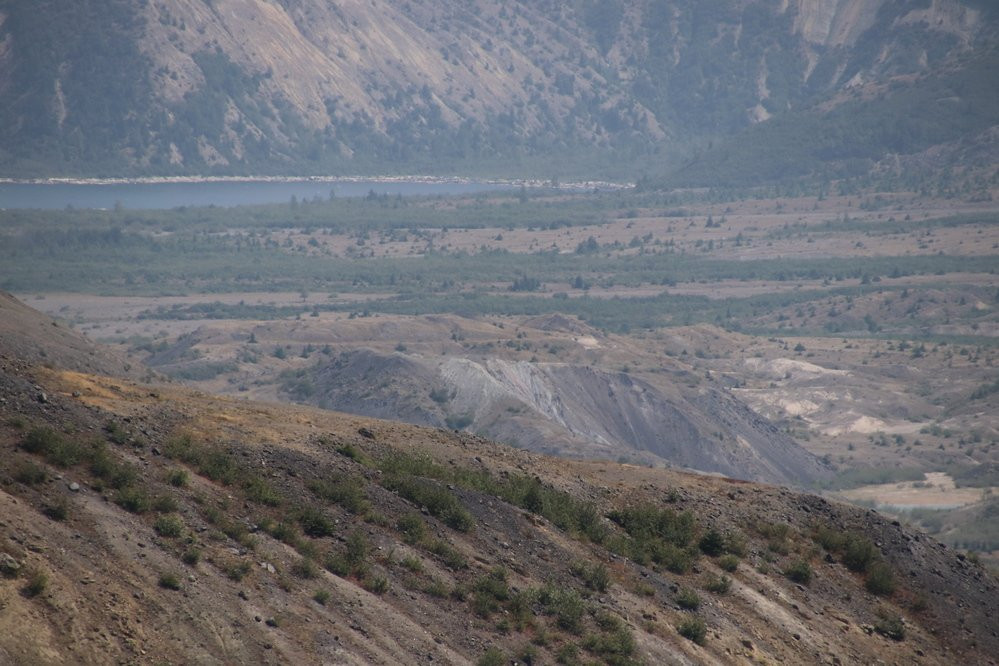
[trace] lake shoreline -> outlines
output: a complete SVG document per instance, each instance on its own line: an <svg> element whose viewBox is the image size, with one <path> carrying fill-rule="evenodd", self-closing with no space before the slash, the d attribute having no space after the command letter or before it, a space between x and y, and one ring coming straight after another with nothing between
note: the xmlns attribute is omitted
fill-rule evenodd
<svg viewBox="0 0 999 666"><path fill-rule="evenodd" d="M423 176L419 175L397 176L381 175L377 176L166 176L91 178L66 177L21 179L11 178L0 178L0 184L23 185L79 185L84 186L225 183L318 183L329 184L346 183L415 184L464 185L481 184L516 187L522 186L534 189L545 188L558 190L589 191L594 189L607 190L620 190L633 188L635 183L617 183L606 181L575 181L559 183L538 179L495 179L453 176Z"/></svg>

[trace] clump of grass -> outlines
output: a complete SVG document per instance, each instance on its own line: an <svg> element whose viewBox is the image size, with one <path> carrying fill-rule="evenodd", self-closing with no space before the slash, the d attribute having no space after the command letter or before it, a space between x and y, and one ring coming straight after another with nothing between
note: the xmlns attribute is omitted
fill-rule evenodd
<svg viewBox="0 0 999 666"><path fill-rule="evenodd" d="M366 576L362 582L362 586L368 591L377 595L381 595L388 591L389 585L387 578L383 576Z"/></svg>
<svg viewBox="0 0 999 666"><path fill-rule="evenodd" d="M811 566L807 560L801 559L797 559L790 564L783 572L785 576L794 582L804 585L808 585L812 578L813 574Z"/></svg>
<svg viewBox="0 0 999 666"><path fill-rule="evenodd" d="M220 568L225 575L230 579L237 582L242 580L250 573L252 566L249 561L238 559L229 559L221 562Z"/></svg>
<svg viewBox="0 0 999 666"><path fill-rule="evenodd" d="M184 487L188 484L189 476L188 471L180 468L176 468L168 471L166 475L166 480L171 486L179 488Z"/></svg>
<svg viewBox="0 0 999 666"><path fill-rule="evenodd" d="M453 570L457 570L467 568L468 564L467 560L459 551L446 541L439 539L433 539L426 544L427 550L438 557L444 565Z"/></svg>
<svg viewBox="0 0 999 666"><path fill-rule="evenodd" d="M717 530L713 528L705 533L698 542L699 549L706 555L713 557L721 555L725 549L725 537Z"/></svg>
<svg viewBox="0 0 999 666"><path fill-rule="evenodd" d="M358 477L349 475L340 475L329 479L316 480L309 483L309 490L318 497L326 501L338 504L351 513L358 515L366 514L372 507L367 499L364 489L364 481Z"/></svg>
<svg viewBox="0 0 999 666"><path fill-rule="evenodd" d="M41 595L47 589L49 581L47 574L39 568L29 573L26 584L22 589L22 593L27 597L35 597Z"/></svg>
<svg viewBox="0 0 999 666"><path fill-rule="evenodd" d="M575 665L579 663L579 648L575 643L569 642L560 647L556 652L556 663L566 666Z"/></svg>
<svg viewBox="0 0 999 666"><path fill-rule="evenodd" d="M401 566L410 571L416 573L422 572L424 567L421 559L413 555L406 555L400 562Z"/></svg>
<svg viewBox="0 0 999 666"><path fill-rule="evenodd" d="M439 519L451 528L464 532L470 531L474 524L474 519L453 492L446 487L433 480L410 476L394 475L382 481L387 489L397 491L401 496L419 506L426 508L429 513Z"/></svg>
<svg viewBox="0 0 999 666"><path fill-rule="evenodd" d="M304 533L309 536L317 538L331 536L334 534L334 526L331 520L321 511L312 507L306 506L299 509L297 519Z"/></svg>
<svg viewBox="0 0 999 666"><path fill-rule="evenodd" d="M291 566L291 573L299 578L308 579L316 579L319 575L319 568L311 558L302 558Z"/></svg>
<svg viewBox="0 0 999 666"><path fill-rule="evenodd" d="M283 499L281 495L274 487L261 477L253 475L246 474L242 480L240 485L249 501L259 504L276 507L281 505Z"/></svg>
<svg viewBox="0 0 999 666"><path fill-rule="evenodd" d="M857 572L863 572L867 571L868 567L880 558L880 553L874 544L868 538L861 535L851 534L846 539L843 549L842 560L845 565L852 571Z"/></svg>
<svg viewBox="0 0 999 666"><path fill-rule="evenodd" d="M117 421L110 420L105 423L104 429L109 440L118 445L122 445L128 442L129 438L128 432Z"/></svg>
<svg viewBox="0 0 999 666"><path fill-rule="evenodd" d="M889 596L895 591L895 583L893 574L890 566L883 561L878 561L869 566L865 582L866 589L873 594L880 596Z"/></svg>
<svg viewBox="0 0 999 666"><path fill-rule="evenodd" d="M729 573L735 572L737 570L740 558L733 554L727 554L718 559L718 566Z"/></svg>
<svg viewBox="0 0 999 666"><path fill-rule="evenodd" d="M70 467L84 460L87 456L87 447L74 440L69 439L62 434L49 427L40 426L30 429L22 440L21 447L27 452L42 456L50 463L62 468Z"/></svg>
<svg viewBox="0 0 999 666"><path fill-rule="evenodd" d="M572 573L583 581L587 588L599 592L606 592L610 584L610 578L609 571L603 563L597 563L590 565L585 562L579 561L573 563L570 569Z"/></svg>
<svg viewBox="0 0 999 666"><path fill-rule="evenodd" d="M326 606L329 601L331 597L330 592L325 589L319 589L314 592L312 599L322 606Z"/></svg>
<svg viewBox="0 0 999 666"><path fill-rule="evenodd" d="M728 593L731 587L731 579L725 575L720 576L709 575L704 584L704 588L709 591L716 594L724 594Z"/></svg>
<svg viewBox="0 0 999 666"><path fill-rule="evenodd" d="M874 626L875 631L882 635L895 641L902 641L905 637L905 626L901 617L897 615L893 615L885 613L878 620Z"/></svg>
<svg viewBox="0 0 999 666"><path fill-rule="evenodd" d="M43 513L49 518L56 521L62 521L66 520L69 514L69 503L64 497L60 497L49 503L43 507Z"/></svg>
<svg viewBox="0 0 999 666"><path fill-rule="evenodd" d="M178 506L176 500L172 497L168 495L155 495L151 501L152 509L159 513L171 513L178 510Z"/></svg>
<svg viewBox="0 0 999 666"><path fill-rule="evenodd" d="M476 662L477 666L506 666L508 660L502 651L495 647L490 647Z"/></svg>
<svg viewBox="0 0 999 666"><path fill-rule="evenodd" d="M201 554L199 549L193 546L187 548L181 556L181 561L188 566L196 566L200 560Z"/></svg>
<svg viewBox="0 0 999 666"><path fill-rule="evenodd" d="M563 630L579 635L582 631L582 622L585 610L584 603L578 592L571 588L557 587L548 583L539 591L538 600L545 615L554 616L557 624Z"/></svg>
<svg viewBox="0 0 999 666"><path fill-rule="evenodd" d="M777 523L761 522L756 525L757 532L768 540L768 549L773 552L783 555L787 555L790 551L790 541L792 533L791 527L785 523Z"/></svg>
<svg viewBox="0 0 999 666"><path fill-rule="evenodd" d="M115 503L131 513L140 514L148 512L152 505L151 500L145 489L133 486L127 486L117 492L114 499Z"/></svg>
<svg viewBox="0 0 999 666"><path fill-rule="evenodd" d="M481 617L486 618L499 610L501 603L507 601L511 595L507 582L507 574L505 568L497 567L485 575L478 578L472 585L472 606L475 613Z"/></svg>
<svg viewBox="0 0 999 666"><path fill-rule="evenodd" d="M622 664L629 663L628 658L635 652L635 643L633 635L618 617L606 612L601 612L596 615L594 619L600 631L595 633L589 633L583 642L584 649L601 658L608 664Z"/></svg>
<svg viewBox="0 0 999 666"><path fill-rule="evenodd" d="M367 560L371 550L370 544L362 532L355 530L348 537L343 551L329 554L326 559L325 566L330 572L342 577L353 575L363 577L367 572L369 566Z"/></svg>
<svg viewBox="0 0 999 666"><path fill-rule="evenodd" d="M698 548L693 542L696 531L696 521L689 511L677 512L670 509L662 509L650 504L642 504L610 513L609 518L622 527L628 535L627 539L609 541L607 545L612 550L628 557L641 564L646 564L650 561L665 566L671 571L682 574L690 570L698 554Z"/></svg>
<svg viewBox="0 0 999 666"><path fill-rule="evenodd" d="M134 466L116 459L103 443L97 443L92 450L90 458L90 472L114 489L122 489L137 483L139 475Z"/></svg>
<svg viewBox="0 0 999 666"><path fill-rule="evenodd" d="M425 582L421 588L423 592L433 597L442 599L446 598L450 595L450 591L447 585L441 580L435 578L431 578Z"/></svg>
<svg viewBox="0 0 999 666"><path fill-rule="evenodd" d="M407 513L400 517L397 522L397 528L402 534L404 542L410 545L414 545L421 542L425 538L426 532L426 524L420 515L415 513Z"/></svg>
<svg viewBox="0 0 999 666"><path fill-rule="evenodd" d="M706 624L701 618L695 617L689 617L680 622L677 626L678 633L685 638L699 645L704 645L707 632Z"/></svg>
<svg viewBox="0 0 999 666"><path fill-rule="evenodd" d="M181 585L179 577L173 573L164 573L159 578L158 583L160 587L176 591L181 589Z"/></svg>
<svg viewBox="0 0 999 666"><path fill-rule="evenodd" d="M12 476L16 482L26 485L36 485L45 482L48 476L45 468L29 460L19 461L14 468Z"/></svg>
<svg viewBox="0 0 999 666"><path fill-rule="evenodd" d="M695 591L689 588L681 588L676 595L676 601L680 608L693 611L700 607L700 598Z"/></svg>

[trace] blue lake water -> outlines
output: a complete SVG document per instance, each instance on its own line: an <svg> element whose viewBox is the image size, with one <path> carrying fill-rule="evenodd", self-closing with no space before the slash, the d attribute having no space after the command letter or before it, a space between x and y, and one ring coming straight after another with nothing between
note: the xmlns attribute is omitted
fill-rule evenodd
<svg viewBox="0 0 999 666"><path fill-rule="evenodd" d="M26 208L41 209L88 208L113 208L118 204L127 209L166 209L184 206L229 206L289 202L293 196L300 201L329 198L332 189L336 197L362 197L373 191L379 195L425 196L467 194L511 188L513 185L481 182L400 182L366 181L333 182L301 181L284 182L274 181L252 182L230 181L209 182L103 183L72 184L68 183L0 183L0 209Z"/></svg>

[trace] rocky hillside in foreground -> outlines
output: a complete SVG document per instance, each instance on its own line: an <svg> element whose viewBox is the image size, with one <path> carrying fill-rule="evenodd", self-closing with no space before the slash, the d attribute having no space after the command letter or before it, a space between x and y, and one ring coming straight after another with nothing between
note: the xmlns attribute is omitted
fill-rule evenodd
<svg viewBox="0 0 999 666"><path fill-rule="evenodd" d="M573 0L524 2L421 0L329 3L321 0L104 0L82 3L43 0L0 4L0 174L7 176L86 174L310 173L471 169L480 172L539 170L545 175L585 175L610 169L619 176L661 172L690 156L693 148L725 149L727 140L754 126L776 128L735 140L733 151L753 153L756 169L740 157L735 174L711 154L687 166L679 181L717 178L736 183L820 170L827 161L856 170L889 154L908 154L980 135L999 123L990 78L997 17L992 4L978 1L795 0L791 2ZM566 173L565 154L584 155L579 172ZM888 128L916 110L921 114L916 127ZM808 151L815 124L834 128ZM855 121L845 124L834 111L842 106ZM824 144L826 138L858 149L845 151ZM780 163L778 154L793 149L793 164Z"/></svg>
<svg viewBox="0 0 999 666"><path fill-rule="evenodd" d="M993 664L999 648L994 622L999 586L978 565L922 535L863 510L767 486L630 466L557 460L458 434L307 409L217 398L190 391L38 366L23 360L0 340L0 608L0 661L7 663L413 663L578 663L583 659L606 664L796 663ZM51 344L51 335L38 335L36 345Z"/></svg>

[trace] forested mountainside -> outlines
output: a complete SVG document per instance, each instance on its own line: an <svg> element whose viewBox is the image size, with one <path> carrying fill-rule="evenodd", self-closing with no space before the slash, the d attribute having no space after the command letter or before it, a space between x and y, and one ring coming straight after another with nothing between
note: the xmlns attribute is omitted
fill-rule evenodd
<svg viewBox="0 0 999 666"><path fill-rule="evenodd" d="M629 178L650 174L681 184L748 183L791 175L862 173L898 154L916 155L942 145L945 163L971 159L959 142L986 140L999 115L994 76L997 11L984 0L697 1L693 0L402 1L248 0L4 0L0 13L0 175L11 177L63 175L283 174L438 171L575 177L595 174Z"/></svg>

